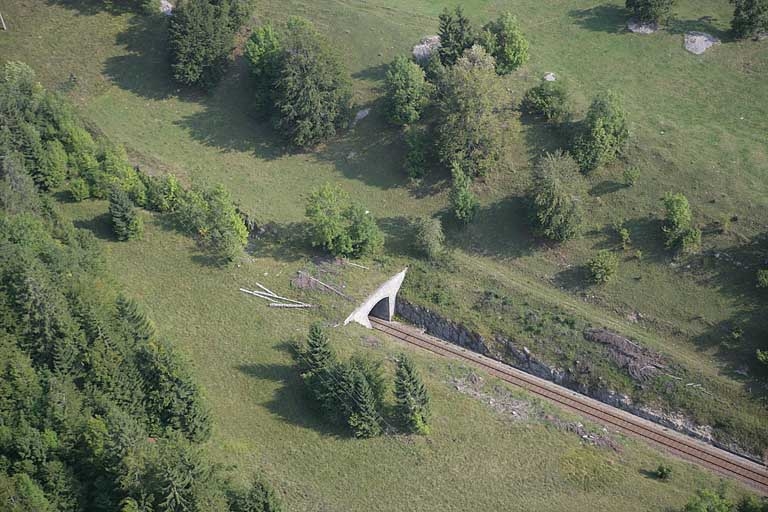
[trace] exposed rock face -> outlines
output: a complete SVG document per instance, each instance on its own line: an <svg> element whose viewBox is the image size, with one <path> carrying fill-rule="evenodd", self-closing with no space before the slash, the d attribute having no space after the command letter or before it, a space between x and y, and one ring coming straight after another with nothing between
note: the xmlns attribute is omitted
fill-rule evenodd
<svg viewBox="0 0 768 512"><path fill-rule="evenodd" d="M399 297L396 302L396 314L406 319L415 325L424 329L427 333L484 355L490 355L488 348L483 337L470 331L462 325L443 318L437 314L423 307L413 304Z"/></svg>
<svg viewBox="0 0 768 512"><path fill-rule="evenodd" d="M684 42L686 50L697 55L703 54L707 49L714 45L720 44L720 40L708 34L701 32L689 32L685 34L685 42Z"/></svg>
<svg viewBox="0 0 768 512"><path fill-rule="evenodd" d="M412 52L414 59L418 62L426 62L430 57L440 46L440 36L436 35L432 36L428 36L421 39L420 43L414 46Z"/></svg>
<svg viewBox="0 0 768 512"><path fill-rule="evenodd" d="M557 77L556 77L555 73L549 72L545 74L543 78L544 80L549 82L556 81Z"/></svg>
<svg viewBox="0 0 768 512"><path fill-rule="evenodd" d="M659 26L657 22L649 23L643 23L635 18L631 18L627 23L628 30L634 33L643 34L650 34L654 33L659 30Z"/></svg>
<svg viewBox="0 0 768 512"><path fill-rule="evenodd" d="M483 337L469 330L465 326L449 320L426 308L409 302L398 297L396 305L396 313L410 322L424 329L429 334L503 362L528 373L563 386L612 406L619 408L645 419L704 441L718 447L761 463L761 457L749 453L734 444L722 443L713 438L712 427L705 425L700 425L680 413L669 413L636 403L627 395L619 393L606 387L598 387L588 386L578 380L572 370L554 367L536 357L527 347L516 344L513 340L503 336L495 336L492 350ZM659 364L658 356L623 337L602 329L595 329L585 332L585 336L592 336L595 342L610 344L622 358L626 358L629 364L633 364L638 360Z"/></svg>
<svg viewBox="0 0 768 512"><path fill-rule="evenodd" d="M172 12L174 8L173 4L172 4L167 0L161 0L160 3L160 8L161 12L168 16L172 15Z"/></svg>

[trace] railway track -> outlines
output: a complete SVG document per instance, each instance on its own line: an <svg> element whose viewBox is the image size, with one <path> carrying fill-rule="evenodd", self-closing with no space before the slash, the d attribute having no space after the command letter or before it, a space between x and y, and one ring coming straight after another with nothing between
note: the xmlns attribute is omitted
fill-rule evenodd
<svg viewBox="0 0 768 512"><path fill-rule="evenodd" d="M507 382L523 388L532 393L612 428L652 443L670 453L729 477L736 478L762 494L768 496L768 470L765 466L731 453L585 396L477 353L428 335L415 328L395 322L389 322L373 317L369 318L374 328L402 341L439 355L464 360Z"/></svg>

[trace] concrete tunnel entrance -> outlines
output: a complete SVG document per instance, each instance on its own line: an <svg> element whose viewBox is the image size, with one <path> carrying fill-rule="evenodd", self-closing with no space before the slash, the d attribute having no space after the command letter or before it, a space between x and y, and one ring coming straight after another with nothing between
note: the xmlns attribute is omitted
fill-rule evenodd
<svg viewBox="0 0 768 512"><path fill-rule="evenodd" d="M407 272L407 268L388 280L367 297L365 301L348 316L344 323L346 325L351 322L356 322L368 328L372 328L371 324L368 318L370 315L388 321L392 320L395 313L396 296L401 286Z"/></svg>
<svg viewBox="0 0 768 512"><path fill-rule="evenodd" d="M369 314L371 316L385 320L389 321L392 319L390 315L389 299L388 297L382 299L374 305Z"/></svg>

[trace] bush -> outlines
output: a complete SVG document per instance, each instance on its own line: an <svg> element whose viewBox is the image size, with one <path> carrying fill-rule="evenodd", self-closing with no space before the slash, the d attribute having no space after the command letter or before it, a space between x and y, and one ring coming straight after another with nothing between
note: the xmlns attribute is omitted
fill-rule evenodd
<svg viewBox="0 0 768 512"><path fill-rule="evenodd" d="M195 86L210 90L220 79L226 70L229 53L234 45L234 37L231 0L225 0L218 2L211 0L184 0L177 5L169 21L169 46L171 58L171 67L173 79L182 85Z"/></svg>
<svg viewBox="0 0 768 512"><path fill-rule="evenodd" d="M70 182L69 187L70 193L74 201L79 202L84 200L90 197L90 190L88 185L86 181L81 178L75 178Z"/></svg>
<svg viewBox="0 0 768 512"><path fill-rule="evenodd" d="M734 7L734 13L731 25L732 30L737 37L742 39L754 36L762 32L768 32L768 0L730 0Z"/></svg>
<svg viewBox="0 0 768 512"><path fill-rule="evenodd" d="M762 269L757 271L757 288L768 288L768 269Z"/></svg>
<svg viewBox="0 0 768 512"><path fill-rule="evenodd" d="M172 175L168 174L161 177L150 176L145 174L140 174L141 178L145 185L147 198L146 205L148 209L164 213L176 211L184 197L184 191L178 180Z"/></svg>
<svg viewBox="0 0 768 512"><path fill-rule="evenodd" d="M495 168L499 161L501 150L501 125L495 110L499 94L499 83L494 68L494 60L482 47L475 45L467 51L446 74L440 85L439 115L437 122L439 129L438 149L440 159L449 169L457 161L470 177L483 176Z"/></svg>
<svg viewBox="0 0 768 512"><path fill-rule="evenodd" d="M538 163L534 172L534 184L530 194L535 228L545 237L561 242L576 237L580 232L582 220L581 208L579 204L582 186L582 179L578 172L578 167L570 155L561 151L545 155Z"/></svg>
<svg viewBox="0 0 768 512"><path fill-rule="evenodd" d="M380 250L383 244L383 237L373 217L361 206L352 202L347 194L340 188L326 184L313 192L310 196L307 204L306 213L309 220L313 246L320 246L335 256L347 256L358 257L375 253Z"/></svg>
<svg viewBox="0 0 768 512"><path fill-rule="evenodd" d="M122 241L131 240L140 238L143 232L143 223L136 210L127 193L119 187L115 187L110 195L109 202L109 211L111 219L113 231L118 239Z"/></svg>
<svg viewBox="0 0 768 512"><path fill-rule="evenodd" d="M623 180L626 187L632 187L636 185L640 177L640 169L637 167L631 166L633 167L626 167L623 172Z"/></svg>
<svg viewBox="0 0 768 512"><path fill-rule="evenodd" d="M593 100L581 129L575 138L573 146L573 155L582 172L586 173L596 169L602 165L609 163L621 152L629 137L626 115L619 97L609 91Z"/></svg>
<svg viewBox="0 0 768 512"><path fill-rule="evenodd" d="M545 81L538 85L528 90L525 95L522 104L523 108L531 115L540 116L548 121L555 122L562 122L567 120L569 116L569 103L567 90L565 84L561 81Z"/></svg>
<svg viewBox="0 0 768 512"><path fill-rule="evenodd" d="M611 280L615 276L618 269L619 260L616 254L608 250L600 250L593 258L589 260L587 264L591 281L596 284L602 284Z"/></svg>
<svg viewBox="0 0 768 512"><path fill-rule="evenodd" d="M660 464L656 469L654 473L656 477L660 480L668 480L672 473L672 468L669 466L664 464Z"/></svg>
<svg viewBox="0 0 768 512"><path fill-rule="evenodd" d="M626 8L632 12L633 16L643 23L652 23L669 18L672 14L672 10L677 0L626 0Z"/></svg>
<svg viewBox="0 0 768 512"><path fill-rule="evenodd" d="M438 219L430 217L422 217L415 220L415 244L418 251L431 260L437 260L444 252L444 244L445 238L441 223Z"/></svg>
<svg viewBox="0 0 768 512"><path fill-rule="evenodd" d="M257 79L257 93L260 105L272 105L276 126L291 143L299 147L311 147L335 135L337 130L347 126L352 94L349 74L339 58L310 22L301 18L291 17L278 36L270 27L263 27L255 31L246 48L252 71Z"/></svg>
<svg viewBox="0 0 768 512"><path fill-rule="evenodd" d="M516 18L510 13L504 13L496 20L485 25L480 36L480 44L495 58L497 74L504 75L510 73L529 60L529 44L523 35Z"/></svg>
<svg viewBox="0 0 768 512"><path fill-rule="evenodd" d="M405 166L407 173L410 178L415 180L423 178L426 174L427 170L427 156L426 154L429 149L429 137L426 129L412 126L405 131L405 139L407 147L407 151L405 161Z"/></svg>
<svg viewBox="0 0 768 512"><path fill-rule="evenodd" d="M418 120L422 110L428 102L429 94L429 85L426 81L424 71L419 65L403 56L397 56L392 63L386 75L385 84L387 106L386 110L388 118L392 123L401 125L410 124Z"/></svg>
<svg viewBox="0 0 768 512"><path fill-rule="evenodd" d="M667 248L677 250L684 253L693 253L699 250L701 243L701 230L691 227L692 221L692 215L687 198L681 193L672 194L668 192L663 199L665 210L665 217L662 228L666 238L665 244Z"/></svg>
<svg viewBox="0 0 768 512"><path fill-rule="evenodd" d="M471 192L471 180L457 162L452 168L452 187L450 193L450 201L454 214L459 221L465 224L469 223L475 216L479 207L479 202L475 195Z"/></svg>

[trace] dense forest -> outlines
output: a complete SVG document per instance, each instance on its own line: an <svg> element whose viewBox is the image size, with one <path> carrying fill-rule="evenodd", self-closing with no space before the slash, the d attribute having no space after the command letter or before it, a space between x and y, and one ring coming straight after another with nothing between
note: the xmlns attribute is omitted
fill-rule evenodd
<svg viewBox="0 0 768 512"><path fill-rule="evenodd" d="M95 140L60 97L41 88L30 68L20 63L7 63L0 72L0 310L0 508L12 511L234 511L276 510L275 494L259 480L246 489L234 488L225 472L206 458L203 445L211 434L211 420L197 384L170 341L158 337L152 321L137 302L123 294L109 275L94 236L63 218L50 192L55 191L67 180L82 182L100 194L140 196L142 183L106 140Z"/></svg>

